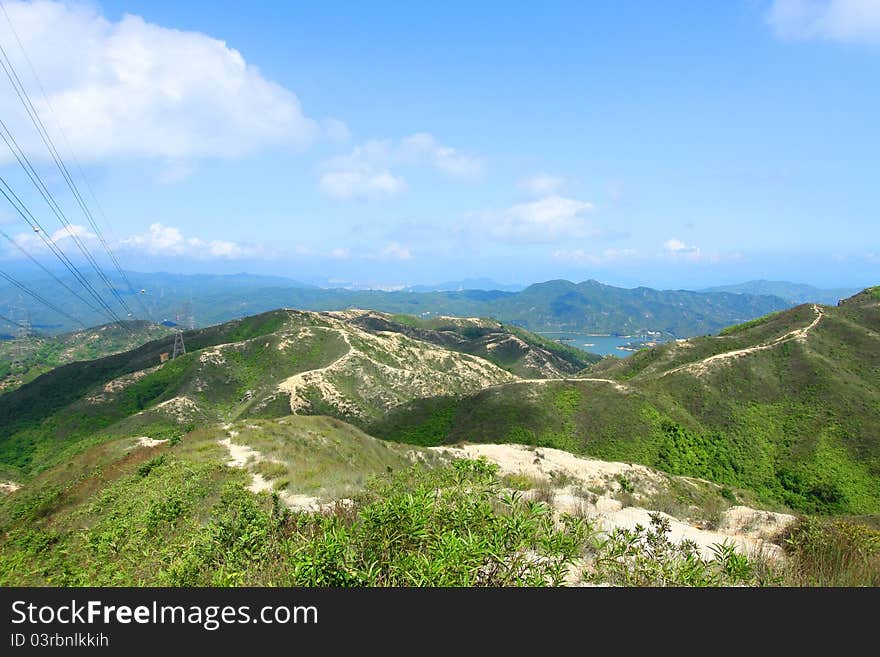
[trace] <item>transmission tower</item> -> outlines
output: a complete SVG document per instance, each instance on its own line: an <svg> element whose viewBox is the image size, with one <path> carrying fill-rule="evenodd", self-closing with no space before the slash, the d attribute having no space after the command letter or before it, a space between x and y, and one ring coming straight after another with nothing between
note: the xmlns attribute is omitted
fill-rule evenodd
<svg viewBox="0 0 880 657"><path fill-rule="evenodd" d="M171 358L174 359L180 356L185 355L186 351L184 342L183 332L179 330L175 332L174 344L173 345L173 350Z"/></svg>
<svg viewBox="0 0 880 657"><path fill-rule="evenodd" d="M27 354L27 347L31 332L30 314L21 296L19 294L17 312L12 315L18 325L12 356L11 371L16 372L20 372L25 370L25 361Z"/></svg>

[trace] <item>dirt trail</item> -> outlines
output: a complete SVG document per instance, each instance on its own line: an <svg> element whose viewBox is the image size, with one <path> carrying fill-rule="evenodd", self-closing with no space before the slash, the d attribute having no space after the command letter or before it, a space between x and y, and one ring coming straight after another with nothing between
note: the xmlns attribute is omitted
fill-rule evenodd
<svg viewBox="0 0 880 657"><path fill-rule="evenodd" d="M229 434L226 438L221 439L217 442L226 448L231 456L226 465L237 468L247 469L250 464L262 461L279 462L266 457L260 452L246 445L235 443L231 439L239 434L235 430L229 429L230 425L223 425ZM286 490L277 491L279 497L290 510L311 512L322 510L326 505L322 505L317 497L292 493ZM250 472L252 479L247 489L255 493L266 492L273 492L273 481L258 473Z"/></svg>
<svg viewBox="0 0 880 657"><path fill-rule="evenodd" d="M356 351L352 345L347 334L344 330L336 328L329 329L336 331L345 342L348 348L346 352L326 366L298 373L283 381L278 387L279 392L289 393L291 412L296 413L308 404L307 400L299 396L297 392L310 385L316 385L324 396L329 395L331 399L336 395L336 391L319 375L338 368L353 356Z"/></svg>
<svg viewBox="0 0 880 657"><path fill-rule="evenodd" d="M749 354L774 348L780 344L794 340L805 341L810 331L815 328L824 316L824 312L817 304L813 304L812 309L816 316L810 324L804 327L793 330L771 341L755 346L722 353L711 356L694 363L685 364L664 372L661 376L666 376L680 371L687 370L691 371L698 376L708 371L711 364L741 357Z"/></svg>

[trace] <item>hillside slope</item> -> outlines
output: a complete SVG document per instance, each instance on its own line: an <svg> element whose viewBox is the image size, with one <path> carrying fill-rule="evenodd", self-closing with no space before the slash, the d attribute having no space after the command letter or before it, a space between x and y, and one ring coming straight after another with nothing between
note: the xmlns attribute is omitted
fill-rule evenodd
<svg viewBox="0 0 880 657"><path fill-rule="evenodd" d="M173 329L143 321L128 321L123 326L113 323L52 337L36 336L23 341L13 340L0 341L0 392L12 390L57 366L77 361L88 360L130 350L145 343L171 334Z"/></svg>
<svg viewBox="0 0 880 657"><path fill-rule="evenodd" d="M641 466L593 461L554 450L509 446L468 445L451 449L424 449L378 440L341 421L325 417L291 417L200 427L178 442L128 437L93 446L35 477L13 493L0 495L0 585L174 585L290 585L294 586L579 584L586 578L607 581L618 569L595 568L614 559L600 559L598 533L607 537L652 523L651 508L668 524L669 541L694 540L696 558L714 560L717 543L728 542L740 552L778 559L783 551L771 541L794 518L733 505L729 492L705 481L668 476ZM560 566L536 580L523 563L515 566L520 576L481 578L516 560L524 548ZM729 580L699 577L692 556L687 584L723 584ZM736 583L762 583L747 572ZM461 457L488 461L455 462Z"/></svg>
<svg viewBox="0 0 880 657"><path fill-rule="evenodd" d="M394 406L422 397L463 395L497 384L520 379L518 373L533 377L572 374L596 359L586 354L549 342L516 328L514 333L495 322L477 319L443 320L433 328L420 327L416 319L362 311L320 313L282 310L186 333L187 355L162 363L161 355L170 351L169 339L152 341L129 352L59 367L0 398L0 466L16 477L42 469L80 449L83 442L94 443L117 436L145 436L155 439L176 438L205 423L230 421L240 417L278 417L293 413L331 415L363 423L377 419Z"/></svg>
<svg viewBox="0 0 880 657"><path fill-rule="evenodd" d="M765 501L808 512L880 514L880 288L873 287L833 307L808 304L727 329L717 336L680 340L640 351L624 360L607 359L574 377L495 386L465 398L419 400L397 408L368 428L376 436L428 445L467 440L485 442L511 442L553 446L601 458L640 462L673 473L700 477L753 490Z"/></svg>
<svg viewBox="0 0 880 657"><path fill-rule="evenodd" d="M816 303L835 305L840 300L857 294L860 290L856 288L838 288L824 289L804 284L800 284L783 281L752 280L744 283L707 288L700 291L709 293L718 292L729 292L739 294L762 295L776 296L793 304Z"/></svg>

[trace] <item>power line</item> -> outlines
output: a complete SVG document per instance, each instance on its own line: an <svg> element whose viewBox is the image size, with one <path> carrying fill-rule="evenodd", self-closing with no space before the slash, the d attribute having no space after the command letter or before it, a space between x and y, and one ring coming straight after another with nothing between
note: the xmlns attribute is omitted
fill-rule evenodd
<svg viewBox="0 0 880 657"><path fill-rule="evenodd" d="M44 228L14 192L5 180L0 177L0 183L5 189L0 190L21 215L42 238L56 256L60 258L79 281L105 310L113 321L122 322L113 309L109 306L77 267L48 235ZM63 212L27 157L4 122L0 118L0 136L12 153L33 184L83 253L90 257L76 234L70 227ZM93 267L98 267L92 258Z"/></svg>
<svg viewBox="0 0 880 657"><path fill-rule="evenodd" d="M61 174L91 225L95 228L96 224L84 202L45 127L4 48L0 44L0 63L25 110ZM53 210L57 209L56 216L69 233L71 238L113 295L129 316L133 315L129 307L75 231L63 211L43 183L43 186L54 203ZM3 123L4 130L12 137L11 133ZM31 166L36 178L43 181ZM103 236L99 236L99 240L106 245ZM25 160L29 162L28 157L22 152ZM44 199L49 201L44 194ZM31 177L33 183L35 178Z"/></svg>
<svg viewBox="0 0 880 657"><path fill-rule="evenodd" d="M85 276L48 234L39 221L15 193L4 179L0 175L0 193L5 197L21 216L78 281L92 296L110 317L111 321L121 322L118 316L94 288ZM0 135L10 148L25 170L30 176L30 173L16 151L11 145L4 131L8 132L4 123L0 118ZM16 144L10 133L9 138Z"/></svg>
<svg viewBox="0 0 880 657"><path fill-rule="evenodd" d="M34 291L5 272L0 271L0 276L33 298L41 304L77 323L84 328L87 328L83 322L56 306Z"/></svg>
<svg viewBox="0 0 880 657"><path fill-rule="evenodd" d="M82 180L104 221L110 223L84 171L56 114L38 74L32 62L6 9L4 1L0 0L0 7L32 75L64 141ZM68 183L101 243L111 260L115 268L127 286L130 294L134 295L147 318L152 320L152 315L144 302L135 292L134 288L115 255L105 240L99 226L73 183L71 178ZM59 153L58 157L65 173L67 169ZM49 137L47 130L45 135Z"/></svg>
<svg viewBox="0 0 880 657"><path fill-rule="evenodd" d="M21 329L27 330L29 328L24 324L22 324L16 321L4 316L5 315L0 314L0 320L7 322Z"/></svg>
<svg viewBox="0 0 880 657"><path fill-rule="evenodd" d="M18 250L58 283L75 296L87 306L96 313L102 312L94 306L41 263L34 256L29 253L15 240L0 228L0 235L6 239ZM4 192L1 188L0 192Z"/></svg>

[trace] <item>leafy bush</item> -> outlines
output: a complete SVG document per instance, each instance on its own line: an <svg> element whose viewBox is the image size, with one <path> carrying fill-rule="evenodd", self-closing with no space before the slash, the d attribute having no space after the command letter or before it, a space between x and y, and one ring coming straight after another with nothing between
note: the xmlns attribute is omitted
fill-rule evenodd
<svg viewBox="0 0 880 657"><path fill-rule="evenodd" d="M634 484L623 474L616 475L616 480L620 486L623 492L632 494L635 490Z"/></svg>
<svg viewBox="0 0 880 657"><path fill-rule="evenodd" d="M518 493L500 494L496 467L483 461L463 460L430 472L418 466L372 482L369 491L352 507L322 514L292 514L276 502L271 511L262 510L252 497L231 489L224 492L223 509L196 542L167 572L168 582L174 585L232 585L267 582L299 586L462 586L559 585L579 553L588 528L582 520L566 516L558 527L547 504L524 500Z"/></svg>

